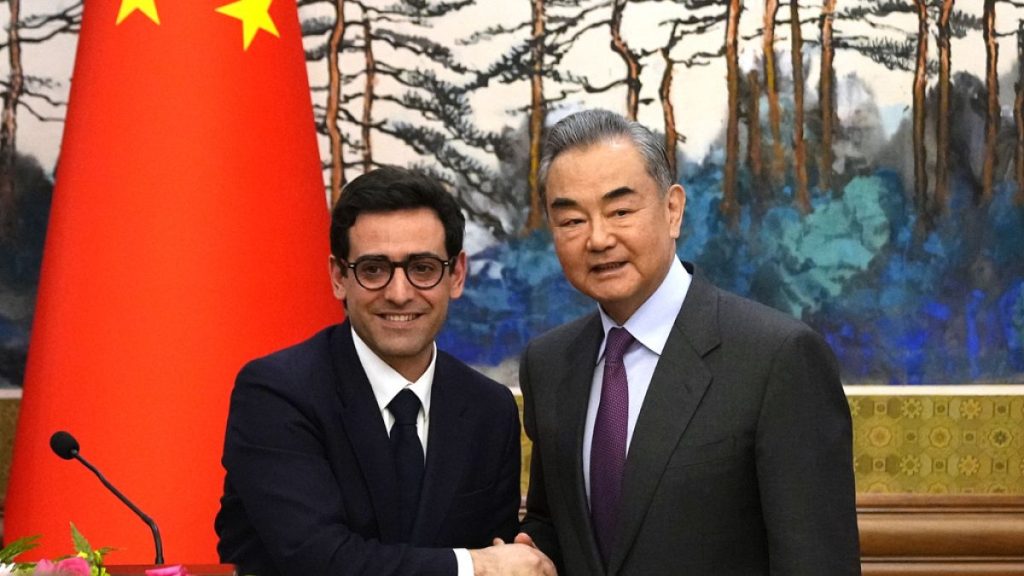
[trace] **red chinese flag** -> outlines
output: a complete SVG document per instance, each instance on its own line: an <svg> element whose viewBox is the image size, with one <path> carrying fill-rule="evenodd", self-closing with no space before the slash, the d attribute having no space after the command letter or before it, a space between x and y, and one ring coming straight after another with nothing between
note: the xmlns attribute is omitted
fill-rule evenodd
<svg viewBox="0 0 1024 576"><path fill-rule="evenodd" d="M72 551L68 522L74 522L95 546L116 546L111 563L150 563L154 557L150 531L81 464L60 459L49 449L48 440L56 430L69 430L81 443L81 453L161 526L167 562L216 562L214 522L224 478L220 460L230 389L243 362L300 340L341 317L341 306L331 297L328 273L328 218L295 0L89 0L85 6L47 241L7 500L6 540L40 533L43 546L21 558L55 557Z"/></svg>

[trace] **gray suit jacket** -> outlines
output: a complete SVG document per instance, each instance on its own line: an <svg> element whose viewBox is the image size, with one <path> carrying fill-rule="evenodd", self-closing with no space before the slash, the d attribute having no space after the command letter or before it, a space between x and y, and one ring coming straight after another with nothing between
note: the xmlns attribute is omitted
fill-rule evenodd
<svg viewBox="0 0 1024 576"><path fill-rule="evenodd" d="M777 311L719 290L696 273L650 384L627 454L618 539L606 568L602 564L591 525L582 469L582 443L589 391L603 332L597 312L562 326L532 341L522 357L520 379L525 405L525 429L534 443L524 529L556 563L562 576L619 575L735 575L836 576L860 573L852 456L851 420L833 356L826 343L807 326Z"/></svg>

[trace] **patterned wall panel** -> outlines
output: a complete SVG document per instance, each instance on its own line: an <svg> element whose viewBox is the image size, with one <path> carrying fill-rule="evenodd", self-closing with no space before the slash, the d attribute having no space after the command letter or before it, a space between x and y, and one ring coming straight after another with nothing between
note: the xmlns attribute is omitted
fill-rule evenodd
<svg viewBox="0 0 1024 576"><path fill-rule="evenodd" d="M882 493L992 494L1024 494L1024 397L989 395L926 395L904 396L876 395L849 396L848 400L854 422L854 461L858 491Z"/></svg>
<svg viewBox="0 0 1024 576"><path fill-rule="evenodd" d="M14 435L20 401L17 397L0 396L0 513L2 513L9 477Z"/></svg>
<svg viewBox="0 0 1024 576"><path fill-rule="evenodd" d="M854 428L854 462L857 491L879 493L990 494L1024 494L1024 395L954 395L939 393L920 395L904 395L905 388L893 388L893 393L861 395L855 386L847 390ZM530 441L523 433L523 494L528 486Z"/></svg>
<svg viewBox="0 0 1024 576"><path fill-rule="evenodd" d="M893 493L978 494L1024 494L1024 395L951 395L945 394L911 395L881 394L859 395L855 393L847 396L854 424L854 464L858 492ZM18 400L0 398L0 504L6 490L14 429L18 411ZM523 432L522 488L524 495L528 485L531 444ZM522 399L517 393L516 398L521 407Z"/></svg>

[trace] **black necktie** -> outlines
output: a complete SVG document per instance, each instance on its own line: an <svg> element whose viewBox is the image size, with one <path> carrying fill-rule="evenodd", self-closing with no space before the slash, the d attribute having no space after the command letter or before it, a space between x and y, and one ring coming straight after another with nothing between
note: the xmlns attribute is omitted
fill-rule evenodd
<svg viewBox="0 0 1024 576"><path fill-rule="evenodd" d="M402 542L409 542L419 503L421 485L424 469L424 451L417 432L416 422L420 407L420 400L410 389L403 389L391 402L387 407L395 419L390 434L390 441L397 474L402 524Z"/></svg>

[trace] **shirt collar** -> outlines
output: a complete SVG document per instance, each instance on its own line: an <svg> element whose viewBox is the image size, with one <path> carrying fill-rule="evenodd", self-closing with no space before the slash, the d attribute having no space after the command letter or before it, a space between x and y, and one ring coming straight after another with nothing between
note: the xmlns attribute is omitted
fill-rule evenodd
<svg viewBox="0 0 1024 576"><path fill-rule="evenodd" d="M692 277L677 258L673 258L669 271L659 287L627 320L623 326L639 342L645 347L660 356L669 336L690 287ZM598 306L605 338L600 347L597 359L598 363L602 360L608 332L619 325Z"/></svg>
<svg viewBox="0 0 1024 576"><path fill-rule="evenodd" d="M414 392L422 404L424 415L429 415L431 391L437 356L436 344L432 344L432 355L430 363L420 378L411 384L399 373L378 356L360 337L352 328L353 343L359 359L370 383L376 401L381 411L385 410L395 396L402 390L407 387Z"/></svg>

